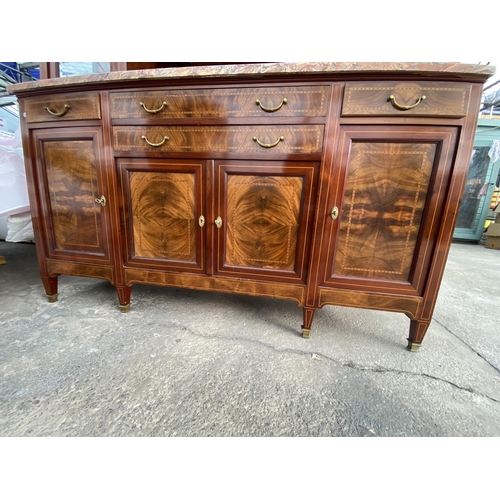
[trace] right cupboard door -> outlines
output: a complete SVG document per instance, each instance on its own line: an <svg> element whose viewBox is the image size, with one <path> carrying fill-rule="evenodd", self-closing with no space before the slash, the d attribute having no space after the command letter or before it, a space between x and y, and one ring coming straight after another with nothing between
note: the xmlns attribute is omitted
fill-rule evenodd
<svg viewBox="0 0 500 500"><path fill-rule="evenodd" d="M449 127L403 127L347 126L342 128L339 146L339 166L333 171L334 180L330 198L331 213L326 224L327 255L323 285L339 288L410 295L422 295L425 284L426 273L435 245L442 217L446 195L452 176L451 167L456 145L456 129Z"/></svg>
<svg viewBox="0 0 500 500"><path fill-rule="evenodd" d="M215 165L217 225L216 233L216 275L305 284L308 259L308 244L311 234L314 211L314 181L318 171L318 163L314 162L270 161L217 161Z"/></svg>

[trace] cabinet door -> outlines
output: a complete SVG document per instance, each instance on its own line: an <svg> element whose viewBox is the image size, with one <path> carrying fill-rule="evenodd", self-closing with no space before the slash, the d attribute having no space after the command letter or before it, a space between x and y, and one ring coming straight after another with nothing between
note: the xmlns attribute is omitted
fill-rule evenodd
<svg viewBox="0 0 500 500"><path fill-rule="evenodd" d="M121 187L122 210L126 247L125 259L128 265L177 270L204 271L204 238L202 229L204 225L204 162L187 160L119 159L118 165Z"/></svg>
<svg viewBox="0 0 500 500"><path fill-rule="evenodd" d="M216 193L217 197L216 206L216 274L236 276L258 279L271 279L275 281L304 282L308 257L306 243L310 237L314 207L313 189L318 168L318 163L294 162L222 161L215 164Z"/></svg>
<svg viewBox="0 0 500 500"><path fill-rule="evenodd" d="M32 132L36 151L37 197L40 203L41 217L40 226L46 234L47 247L47 257L58 258L78 262L101 263L110 261L109 243L110 239L110 229L108 209L106 205L107 192L101 156L102 147L100 129L92 127L63 129L37 130Z"/></svg>
<svg viewBox="0 0 500 500"><path fill-rule="evenodd" d="M431 257L443 213L445 196L451 180L451 163L455 153L456 133L455 128L439 127L418 128L414 127L346 127L342 128L339 146L339 168L334 174L329 208L333 211L327 223L326 252L326 268L323 285L333 285L337 287L419 295L423 289L426 269ZM334 209L338 207L338 216Z"/></svg>

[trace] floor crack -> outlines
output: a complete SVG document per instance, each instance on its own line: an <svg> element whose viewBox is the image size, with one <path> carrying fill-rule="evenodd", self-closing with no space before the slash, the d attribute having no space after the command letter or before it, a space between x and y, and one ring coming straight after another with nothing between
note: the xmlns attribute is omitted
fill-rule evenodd
<svg viewBox="0 0 500 500"><path fill-rule="evenodd" d="M346 363L340 363L345 366L362 371L370 371L374 372L383 373L387 372L401 374L416 376L420 376L432 379L438 381L446 383L458 389L463 390L468 392L479 396L484 397L496 403L500 403L500 400L494 398L486 394L476 391L469 387L464 387L445 379L425 373L419 373L402 370L384 368L379 366L373 367L364 367L360 365L357 365L351 362ZM330 359L332 358L325 357L327 359L337 362L339 362L335 360Z"/></svg>
<svg viewBox="0 0 500 500"><path fill-rule="evenodd" d="M477 391L469 387L464 387L445 379L425 373L419 373L401 370L386 368L378 366L370 367L366 367L350 362L342 362L329 356L324 355L319 352L313 352L309 350L305 350L286 348L277 348L274 346L257 339L242 338L219 335L212 336L196 332L184 325L185 331L194 335L209 339L240 340L261 345L278 353L288 353L300 355L306 355L316 359L321 358L342 366L347 367L361 371L371 371L377 373L392 373L423 377L446 383L457 389L466 391L472 394L486 398L500 404L500 400Z"/></svg>
<svg viewBox="0 0 500 500"><path fill-rule="evenodd" d="M445 325L436 319L434 317L433 320L456 338L466 346L473 352L481 358L487 363L496 371L500 374L500 369L494 365L486 358L478 352L470 345L466 342L460 337L451 330Z"/></svg>

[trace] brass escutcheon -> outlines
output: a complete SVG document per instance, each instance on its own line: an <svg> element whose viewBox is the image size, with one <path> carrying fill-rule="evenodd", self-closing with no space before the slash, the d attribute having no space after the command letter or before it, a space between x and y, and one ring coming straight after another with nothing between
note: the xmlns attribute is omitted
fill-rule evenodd
<svg viewBox="0 0 500 500"><path fill-rule="evenodd" d="M220 229L222 226L222 220L220 216L219 215L215 221L214 221L217 228Z"/></svg>
<svg viewBox="0 0 500 500"><path fill-rule="evenodd" d="M99 204L103 207L107 206L106 205L106 200L104 195L102 195L101 198L96 198L94 201Z"/></svg>
<svg viewBox="0 0 500 500"><path fill-rule="evenodd" d="M205 225L205 219L203 215L202 214L199 218L199 226L202 227Z"/></svg>
<svg viewBox="0 0 500 500"><path fill-rule="evenodd" d="M336 220L339 214L339 210L337 206L335 206L332 208L331 215L330 213L332 220Z"/></svg>

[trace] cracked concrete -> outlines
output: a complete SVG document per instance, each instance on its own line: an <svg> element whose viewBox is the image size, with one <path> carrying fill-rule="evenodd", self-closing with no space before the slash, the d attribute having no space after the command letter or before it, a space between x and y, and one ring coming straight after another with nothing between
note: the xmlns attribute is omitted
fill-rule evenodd
<svg viewBox="0 0 500 500"><path fill-rule="evenodd" d="M34 245L0 242L0 253L8 259L0 269L0 436L500 436L500 344L499 340L500 252L475 245L453 244L433 321L419 353L405 350L409 321L403 314L325 306L316 313L310 340L300 336L301 310L291 301L137 285L132 288L132 308L128 314L119 313L115 289L104 281L65 276L60 277L60 301L48 304L39 278Z"/></svg>

